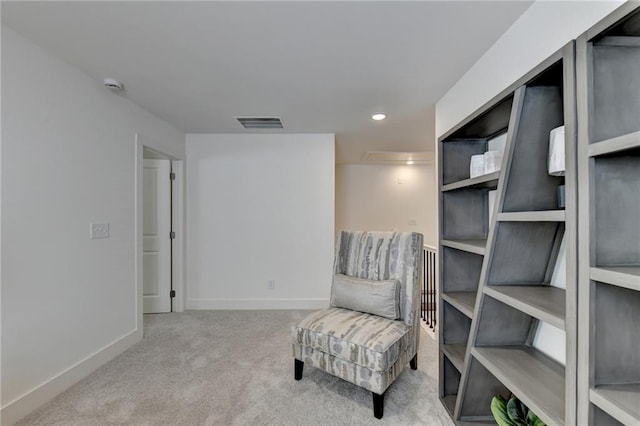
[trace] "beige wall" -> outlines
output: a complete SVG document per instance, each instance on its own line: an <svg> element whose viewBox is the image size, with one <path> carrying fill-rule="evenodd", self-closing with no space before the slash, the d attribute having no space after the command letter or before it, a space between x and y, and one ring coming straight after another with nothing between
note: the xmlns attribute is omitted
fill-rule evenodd
<svg viewBox="0 0 640 426"><path fill-rule="evenodd" d="M374 165L345 164L336 166L336 230L386 230L413 231L423 233L425 244L435 245L437 241L437 216L436 175L433 165ZM409 225L409 219L416 219L416 225Z"/></svg>

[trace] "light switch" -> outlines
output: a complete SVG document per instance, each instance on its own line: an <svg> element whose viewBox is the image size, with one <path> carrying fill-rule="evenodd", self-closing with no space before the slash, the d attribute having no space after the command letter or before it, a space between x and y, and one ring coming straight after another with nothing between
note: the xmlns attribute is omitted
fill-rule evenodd
<svg viewBox="0 0 640 426"><path fill-rule="evenodd" d="M109 238L110 234L110 228L109 223L90 223L90 239L105 238Z"/></svg>
<svg viewBox="0 0 640 426"><path fill-rule="evenodd" d="M408 221L408 225L411 226L416 226L417 224L417 219L413 218L409 218Z"/></svg>

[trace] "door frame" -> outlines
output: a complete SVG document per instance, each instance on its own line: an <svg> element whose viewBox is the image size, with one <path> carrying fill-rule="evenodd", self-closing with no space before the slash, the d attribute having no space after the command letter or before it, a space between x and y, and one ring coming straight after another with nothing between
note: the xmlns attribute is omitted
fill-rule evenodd
<svg viewBox="0 0 640 426"><path fill-rule="evenodd" d="M186 199L185 172L185 160L175 153L169 153L160 148L161 144L144 135L137 133L135 139L135 224L134 228L135 236L135 283L136 319L138 331L143 332L143 217L143 193L144 149L150 150L167 157L171 160L172 170L177 178L172 181L172 228L176 234L172 247L172 287L176 292L176 296L173 300L172 307L172 312L183 312L185 307L185 295L186 283L185 278L186 244L186 226L185 203Z"/></svg>

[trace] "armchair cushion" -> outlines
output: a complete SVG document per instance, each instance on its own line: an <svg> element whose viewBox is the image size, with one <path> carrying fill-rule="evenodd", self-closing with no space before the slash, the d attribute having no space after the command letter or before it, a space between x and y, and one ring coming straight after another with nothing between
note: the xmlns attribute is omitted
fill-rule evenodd
<svg viewBox="0 0 640 426"><path fill-rule="evenodd" d="M376 315L393 320L400 318L400 283L396 280L388 280L380 281L351 277L341 274L336 274L333 281L331 306L339 307Z"/></svg>
<svg viewBox="0 0 640 426"><path fill-rule="evenodd" d="M390 369L402 354L406 351L412 337L411 328L401 321L395 321L373 315L335 307L312 313L291 329L295 352L295 346L312 348L334 357L366 368L378 372L384 372ZM302 361L307 362L303 357Z"/></svg>

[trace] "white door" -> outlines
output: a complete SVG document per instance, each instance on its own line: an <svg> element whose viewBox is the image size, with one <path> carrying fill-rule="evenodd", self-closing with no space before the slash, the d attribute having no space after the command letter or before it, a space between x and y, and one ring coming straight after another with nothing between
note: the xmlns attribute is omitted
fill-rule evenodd
<svg viewBox="0 0 640 426"><path fill-rule="evenodd" d="M162 313L171 311L171 242L170 238L171 224L171 201L170 160L158 160L144 159L143 186L143 304L143 313Z"/></svg>

